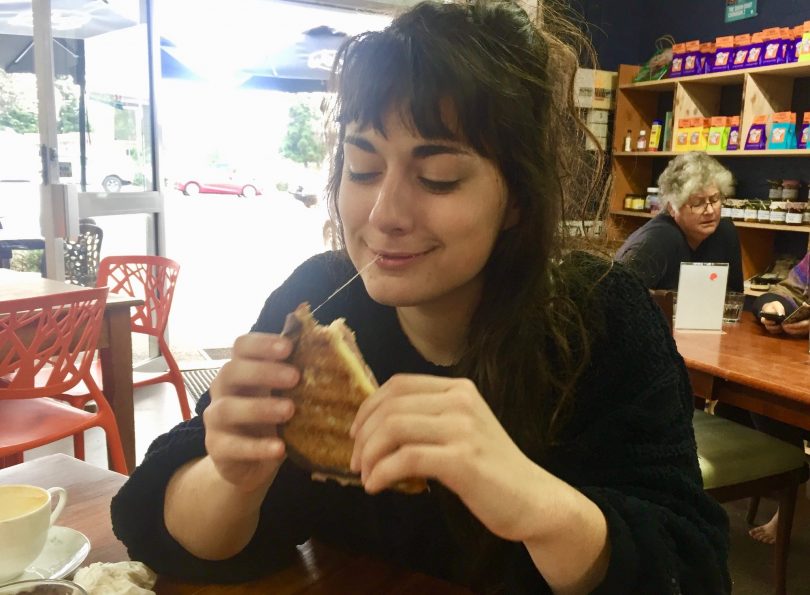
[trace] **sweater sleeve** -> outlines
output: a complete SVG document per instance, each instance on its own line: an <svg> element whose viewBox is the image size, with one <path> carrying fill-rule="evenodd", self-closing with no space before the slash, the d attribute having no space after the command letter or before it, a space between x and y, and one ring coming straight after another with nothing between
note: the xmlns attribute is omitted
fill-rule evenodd
<svg viewBox="0 0 810 595"><path fill-rule="evenodd" d="M202 413L211 401L207 391L197 404L195 417L180 424L151 443L144 459L111 502L111 514L114 533L126 546L131 559L142 561L160 574L208 582L230 582L247 580L259 576L288 561L295 552L294 546L307 540L319 506L308 475L286 461L282 466L263 504L259 527L250 543L237 555L230 559L221 561L202 560L192 555L173 539L166 528L163 516L165 489L176 470L187 462L205 455L205 430ZM327 261L330 257L323 255L312 259L297 269L285 283L270 296L252 330L258 332L278 332L287 313L303 300L319 303L330 290Z"/></svg>
<svg viewBox="0 0 810 595"><path fill-rule="evenodd" d="M592 366L581 382L582 389L575 406L565 440L560 445L551 470L596 503L606 517L611 550L609 567L602 585L594 592L600 594L722 594L731 591L727 566L728 542L728 522L724 510L703 491L692 424L693 402L687 372L662 315L642 286L618 266L602 285L601 295L609 313L605 335L593 347Z"/></svg>
<svg viewBox="0 0 810 595"><path fill-rule="evenodd" d="M652 231L648 233L639 235L634 238L629 238L627 242L617 253L616 260L622 263L631 271L637 275L645 287L655 289L659 287L668 266L668 259L666 251L666 243L662 241L660 236Z"/></svg>
<svg viewBox="0 0 810 595"><path fill-rule="evenodd" d="M810 285L810 252L808 252L800 262L792 268L787 277L768 292L757 298L754 303L753 311L758 314L766 303L773 301L779 301L784 305L786 313L790 313L803 302L807 299L808 286Z"/></svg>

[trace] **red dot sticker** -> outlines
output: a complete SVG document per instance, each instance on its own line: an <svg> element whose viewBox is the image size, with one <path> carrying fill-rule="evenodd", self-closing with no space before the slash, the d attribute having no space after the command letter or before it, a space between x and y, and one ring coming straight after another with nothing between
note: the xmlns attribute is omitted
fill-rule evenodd
<svg viewBox="0 0 810 595"><path fill-rule="evenodd" d="M715 274L714 272L710 274L710 279L711 281L715 281L716 280L718 276L716 272Z"/></svg>

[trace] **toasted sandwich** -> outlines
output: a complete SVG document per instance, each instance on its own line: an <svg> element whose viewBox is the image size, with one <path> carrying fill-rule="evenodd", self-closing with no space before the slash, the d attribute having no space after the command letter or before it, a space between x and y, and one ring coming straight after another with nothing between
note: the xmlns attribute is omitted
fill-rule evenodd
<svg viewBox="0 0 810 595"><path fill-rule="evenodd" d="M313 317L308 304L304 303L287 316L282 334L294 341L294 349L288 361L301 371L301 379L297 386L281 393L295 402L295 415L280 428L280 434L285 442L288 456L296 464L311 471L315 479L333 479L341 483L359 485L359 476L349 469L354 443L348 432L362 402L378 388L378 383L359 350L353 333L343 319L337 319L328 326L318 324ZM392 488L407 493L418 493L427 488L426 482L422 479L402 481Z"/></svg>

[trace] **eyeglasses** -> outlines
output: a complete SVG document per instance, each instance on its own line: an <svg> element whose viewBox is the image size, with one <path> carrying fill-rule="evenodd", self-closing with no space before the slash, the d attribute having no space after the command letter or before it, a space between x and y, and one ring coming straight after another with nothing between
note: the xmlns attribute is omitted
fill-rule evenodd
<svg viewBox="0 0 810 595"><path fill-rule="evenodd" d="M710 204L715 209L717 205L724 197L722 194L718 193L705 198L699 202L695 203L688 203L688 207L692 213L702 214L706 212Z"/></svg>

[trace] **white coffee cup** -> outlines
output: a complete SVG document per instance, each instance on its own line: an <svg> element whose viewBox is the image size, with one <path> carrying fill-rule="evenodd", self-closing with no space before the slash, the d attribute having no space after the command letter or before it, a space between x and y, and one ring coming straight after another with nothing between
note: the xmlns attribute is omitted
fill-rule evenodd
<svg viewBox="0 0 810 595"><path fill-rule="evenodd" d="M0 485L0 582L8 581L20 575L39 555L44 548L49 528L61 513L67 501L67 493L63 488L57 487L46 489L29 485ZM54 496L59 498L53 510L51 510L51 503Z"/></svg>

